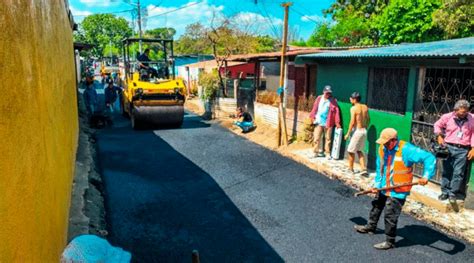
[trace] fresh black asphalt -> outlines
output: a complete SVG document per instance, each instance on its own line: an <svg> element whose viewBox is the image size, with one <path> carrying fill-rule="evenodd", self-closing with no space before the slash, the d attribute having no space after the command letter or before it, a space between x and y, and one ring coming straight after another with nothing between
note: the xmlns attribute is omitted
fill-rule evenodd
<svg viewBox="0 0 474 263"><path fill-rule="evenodd" d="M97 131L97 139L99 162L104 180L104 186L110 242L131 252L135 262L191 262L191 251L197 249L201 255L201 262L474 262L474 248L466 242L447 235L424 223L406 215L400 216L396 250L378 251L372 248L373 244L383 241L384 237L382 229L372 236L358 234L353 231L354 223L365 223L371 201L369 197L353 197L353 190L269 149L264 148L226 130L213 122L205 122L195 115L186 114L183 127L179 129L152 129L137 131L131 130L129 120L119 116L114 116L114 126ZM383 229L383 218L378 227Z"/></svg>

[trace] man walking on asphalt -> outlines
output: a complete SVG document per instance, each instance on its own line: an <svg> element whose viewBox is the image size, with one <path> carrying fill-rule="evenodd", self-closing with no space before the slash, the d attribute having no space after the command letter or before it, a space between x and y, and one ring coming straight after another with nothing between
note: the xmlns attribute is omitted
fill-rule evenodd
<svg viewBox="0 0 474 263"><path fill-rule="evenodd" d="M372 193L377 193L376 197L372 202L372 208L370 212L367 225L356 225L355 230L360 233L365 234L374 234L378 221L383 210L385 209L385 213L384 217L386 241L375 245L374 248L381 250L387 250L395 247L396 232L398 219L407 196L410 194L411 186L405 186L385 191L378 191L379 188L387 187L411 183L413 179L413 170L412 166L417 163L422 163L424 167L423 172L423 178L418 179L419 185L426 185L429 179L434 176L436 168L436 158L430 153L407 142L398 139L397 131L392 128L387 128L382 131L380 136L376 143L380 144L376 166L375 188L372 189Z"/></svg>
<svg viewBox="0 0 474 263"><path fill-rule="evenodd" d="M109 79L106 87L104 90L104 94L106 110L110 113L113 113L115 109L115 103L120 94L121 90L120 88L114 85L114 83L113 79Z"/></svg>
<svg viewBox="0 0 474 263"><path fill-rule="evenodd" d="M446 145L449 152L448 158L443 161L443 168L441 186L442 194L438 197L441 201L449 198L450 203L456 203L456 199L464 200L465 198L467 168L468 160L474 159L474 117L469 113L470 103L466 100L458 100L454 106L454 111L443 115L434 125L434 131L437 136L437 140L440 145Z"/></svg>
<svg viewBox="0 0 474 263"><path fill-rule="evenodd" d="M316 126L314 130L314 150L315 157L322 157L327 156L329 159L330 157L332 134L334 126L341 128L340 116L340 112L338 104L336 99L332 95L332 91L331 86L327 85L323 88L323 95L318 96L314 102L312 110L310 114L310 119ZM324 151L320 148L323 133L325 138Z"/></svg>
<svg viewBox="0 0 474 263"><path fill-rule="evenodd" d="M347 150L349 155L348 162L349 168L352 173L355 174L354 168L355 154L357 153L359 159L361 170L361 175L368 176L367 171L364 153L365 143L367 136L367 129L370 119L367 105L360 103L361 95L357 92L351 93L350 101L353 106L351 107L350 112L351 117L348 131L344 139L348 140L354 128L356 129L352 134L349 145Z"/></svg>

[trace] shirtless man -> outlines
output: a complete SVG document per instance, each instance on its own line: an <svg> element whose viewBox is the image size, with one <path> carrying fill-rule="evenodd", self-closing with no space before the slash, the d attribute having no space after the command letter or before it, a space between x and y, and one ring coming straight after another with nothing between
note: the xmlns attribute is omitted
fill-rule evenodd
<svg viewBox="0 0 474 263"><path fill-rule="evenodd" d="M365 143L367 136L367 129L370 119L367 106L360 103L361 97L358 92L351 93L350 101L352 105L350 112L351 112L351 118L348 131L345 136L345 140L348 140L353 129L355 128L355 130L350 141L348 148L349 160L348 162L350 171L354 174L356 173L353 167L354 166L355 154L357 153L362 171L361 170L361 175L366 176L368 175L366 165L364 153Z"/></svg>

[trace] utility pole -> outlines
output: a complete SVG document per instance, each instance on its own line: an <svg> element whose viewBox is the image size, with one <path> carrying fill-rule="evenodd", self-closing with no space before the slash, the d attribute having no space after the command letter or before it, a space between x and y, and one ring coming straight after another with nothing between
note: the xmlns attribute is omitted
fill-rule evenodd
<svg viewBox="0 0 474 263"><path fill-rule="evenodd" d="M284 23L282 45L282 50L280 68L280 79L279 84L280 88L280 101L278 111L278 118L277 145L281 147L281 132L282 128L284 137L283 140L286 146L288 145L288 141L286 121L286 112L283 106L284 98L284 87L286 58L287 41L288 29L288 24L289 8L292 4L291 2L281 3L281 6L284 7Z"/></svg>
<svg viewBox="0 0 474 263"><path fill-rule="evenodd" d="M142 29L141 24L142 26L141 11L140 0L137 0L137 16L138 20L139 36L140 39L142 38ZM139 42L139 49L140 55L142 52L142 44L141 40Z"/></svg>

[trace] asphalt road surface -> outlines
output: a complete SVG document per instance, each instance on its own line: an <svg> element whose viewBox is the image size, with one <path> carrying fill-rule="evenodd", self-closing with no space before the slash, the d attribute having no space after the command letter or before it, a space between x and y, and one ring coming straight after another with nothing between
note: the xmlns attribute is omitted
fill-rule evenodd
<svg viewBox="0 0 474 263"><path fill-rule="evenodd" d="M474 247L465 242L447 235L424 223L406 215L400 216L396 250L378 251L371 246L385 239L382 229L372 236L358 234L353 229L354 223L364 223L369 211L371 198L367 197L353 198L353 190L336 181L331 180L300 164L242 138L211 122L205 122L195 115L186 114L183 127L179 129L166 129L134 131L130 127L129 119L114 115L114 125L99 131L97 135L99 162L104 179L104 186L110 242L131 252L135 262L191 262L191 250L199 250L201 262L430 262L474 262ZM383 229L383 218L378 227Z"/></svg>

